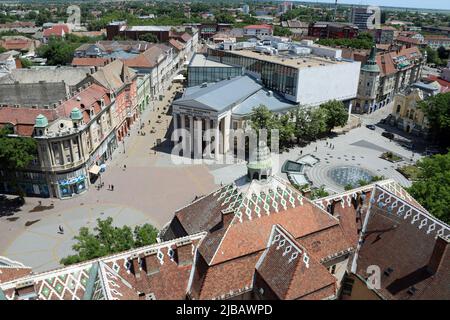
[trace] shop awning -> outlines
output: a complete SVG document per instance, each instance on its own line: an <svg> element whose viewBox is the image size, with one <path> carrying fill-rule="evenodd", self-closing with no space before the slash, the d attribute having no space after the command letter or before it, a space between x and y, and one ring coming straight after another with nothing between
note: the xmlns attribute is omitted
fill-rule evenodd
<svg viewBox="0 0 450 320"><path fill-rule="evenodd" d="M94 165L89 169L89 173L96 175L98 175L101 169L99 166L95 165Z"/></svg>

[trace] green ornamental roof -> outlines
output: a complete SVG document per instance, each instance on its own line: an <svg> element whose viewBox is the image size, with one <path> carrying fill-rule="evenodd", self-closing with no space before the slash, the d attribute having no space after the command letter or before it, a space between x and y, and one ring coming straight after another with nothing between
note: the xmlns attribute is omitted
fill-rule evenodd
<svg viewBox="0 0 450 320"><path fill-rule="evenodd" d="M250 169L258 170L269 169L272 167L272 162L270 150L266 145L266 144L261 142L260 141L258 149L257 147L256 159L255 159L247 164L247 168Z"/></svg>
<svg viewBox="0 0 450 320"><path fill-rule="evenodd" d="M73 120L81 120L83 116L82 115L81 111L77 108L76 107L71 111L70 118Z"/></svg>
<svg viewBox="0 0 450 320"><path fill-rule="evenodd" d="M35 127L43 128L47 126L48 124L48 120L44 115L40 114L36 117L35 122Z"/></svg>
<svg viewBox="0 0 450 320"><path fill-rule="evenodd" d="M373 72L380 72L380 69L376 61L376 48L374 45L371 50L370 55L366 63L361 69L362 71Z"/></svg>

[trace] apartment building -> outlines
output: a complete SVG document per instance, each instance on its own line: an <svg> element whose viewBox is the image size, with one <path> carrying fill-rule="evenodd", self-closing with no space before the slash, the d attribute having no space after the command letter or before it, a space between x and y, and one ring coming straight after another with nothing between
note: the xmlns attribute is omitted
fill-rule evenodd
<svg viewBox="0 0 450 320"><path fill-rule="evenodd" d="M136 101L136 74L118 59L107 65L91 72L62 98L54 96L54 102L48 105L34 105L27 107L19 105L1 105L0 110L0 126L10 128L13 133L12 139L16 136L29 136L37 141L36 159L24 170L9 172L0 169L2 180L0 184L0 193L15 193L17 189L12 181L15 180L28 196L67 198L83 193L98 177L100 171L107 160L111 159L112 153L138 116Z"/></svg>
<svg viewBox="0 0 450 320"><path fill-rule="evenodd" d="M393 51L376 54L375 46L371 51L369 58L366 63L362 66L360 75L357 98L354 103L354 112L361 113L370 113L392 102L394 95L401 90L405 89L412 84L419 81L423 66L427 62L417 47L403 48Z"/></svg>

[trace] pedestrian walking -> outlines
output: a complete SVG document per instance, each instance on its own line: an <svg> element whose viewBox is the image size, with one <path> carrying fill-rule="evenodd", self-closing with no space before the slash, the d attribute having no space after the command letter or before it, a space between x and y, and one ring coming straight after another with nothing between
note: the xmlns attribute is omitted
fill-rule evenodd
<svg viewBox="0 0 450 320"><path fill-rule="evenodd" d="M64 229L60 224L59 226L59 231L62 235L64 233Z"/></svg>
<svg viewBox="0 0 450 320"><path fill-rule="evenodd" d="M114 185L111 185L111 191L114 191Z"/></svg>
<svg viewBox="0 0 450 320"><path fill-rule="evenodd" d="M326 146L328 146L328 140L326 143Z"/></svg>
<svg viewBox="0 0 450 320"><path fill-rule="evenodd" d="M317 147L316 145L315 150L317 153Z"/></svg>

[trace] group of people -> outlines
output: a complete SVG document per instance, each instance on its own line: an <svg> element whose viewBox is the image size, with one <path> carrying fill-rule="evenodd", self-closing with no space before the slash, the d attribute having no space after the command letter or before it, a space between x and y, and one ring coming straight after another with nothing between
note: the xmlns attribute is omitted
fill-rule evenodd
<svg viewBox="0 0 450 320"><path fill-rule="evenodd" d="M332 144L328 142L326 142L326 146L333 150L334 150L334 146L335 148L334 144ZM317 148L316 146L316 150L317 152Z"/></svg>

